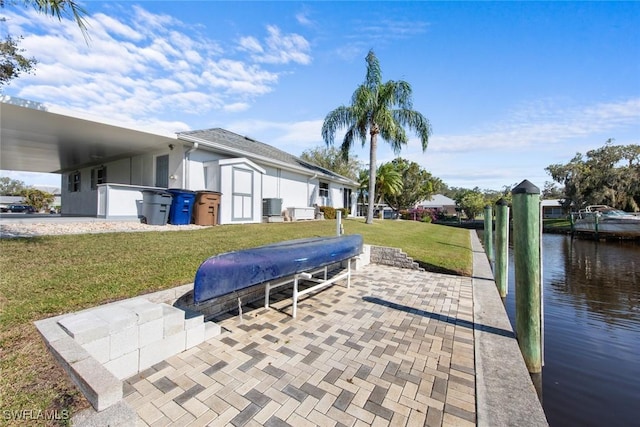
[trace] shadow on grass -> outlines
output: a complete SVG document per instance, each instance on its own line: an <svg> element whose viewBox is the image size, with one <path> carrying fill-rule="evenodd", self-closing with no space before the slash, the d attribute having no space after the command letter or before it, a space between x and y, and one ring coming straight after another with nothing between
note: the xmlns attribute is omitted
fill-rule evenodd
<svg viewBox="0 0 640 427"><path fill-rule="evenodd" d="M437 241L433 242L436 243L443 245L455 247L460 248L467 250L471 250L472 249L468 246L459 245L453 244L450 243L437 240Z"/></svg>
<svg viewBox="0 0 640 427"><path fill-rule="evenodd" d="M0 237L0 241L13 242L17 242L27 244L41 244L46 242L50 240L49 236L39 235L18 235L4 234Z"/></svg>
<svg viewBox="0 0 640 427"><path fill-rule="evenodd" d="M460 271L449 269L436 265L428 263L418 260L414 260L418 265L426 271L434 273L438 273L450 275L461 276L465 277L467 276Z"/></svg>
<svg viewBox="0 0 640 427"><path fill-rule="evenodd" d="M459 319L446 315L438 314L415 308L395 303L375 297L366 296L362 299L367 302L384 306L393 309L425 317L468 328L472 330L477 330L511 338L515 338L514 332L505 329L497 328Z"/></svg>

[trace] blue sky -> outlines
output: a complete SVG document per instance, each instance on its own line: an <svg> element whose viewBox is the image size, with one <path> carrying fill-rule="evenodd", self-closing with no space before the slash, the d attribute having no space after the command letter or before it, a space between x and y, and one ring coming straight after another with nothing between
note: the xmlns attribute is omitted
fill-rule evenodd
<svg viewBox="0 0 640 427"><path fill-rule="evenodd" d="M566 163L577 153L600 147L611 137L618 144L640 144L640 2L326 2L310 1L218 2L208 1L83 2L88 14L89 43L71 20L58 21L19 6L8 6L0 13L7 18L0 30L25 36L21 46L39 61L36 74L22 77L4 88L4 94L42 102L55 112L79 111L126 125L169 131L221 127L248 136L295 154L324 144L319 130L328 111L348 103L354 90L365 78L367 51L373 48L381 64L384 80L406 80L413 88L414 107L430 120L434 131L425 153L414 135L399 155L416 162L451 186L499 190L528 179L541 188L550 178L543 169L552 163ZM57 177L4 171L0 174L34 184L60 185ZM377 153L379 162L391 161L395 154L382 142ZM361 162L368 163L368 147L352 150Z"/></svg>

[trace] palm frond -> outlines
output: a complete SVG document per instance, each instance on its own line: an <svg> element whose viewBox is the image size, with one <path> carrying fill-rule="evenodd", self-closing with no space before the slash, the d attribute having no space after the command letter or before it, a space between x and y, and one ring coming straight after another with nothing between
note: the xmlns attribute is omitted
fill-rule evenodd
<svg viewBox="0 0 640 427"><path fill-rule="evenodd" d="M368 88L373 89L377 89L380 85L382 81L382 74L380 65L378 60L373 50L370 50L366 57L367 66L367 70L365 84Z"/></svg>
<svg viewBox="0 0 640 427"><path fill-rule="evenodd" d="M327 114L324 120L321 132L323 139L327 145L333 145L336 131L341 128L350 126L352 119L352 114L351 107L344 106L340 106Z"/></svg>
<svg viewBox="0 0 640 427"><path fill-rule="evenodd" d="M71 15L82 32L86 41L88 38L87 27L85 17L87 14L86 10L79 5L75 0L24 0L26 5L32 5L35 9L44 14L56 17L60 20L66 15Z"/></svg>
<svg viewBox="0 0 640 427"><path fill-rule="evenodd" d="M405 126L416 132L421 141L423 151L427 149L429 138L432 132L430 122L421 114L415 110L407 109L398 109L393 112L395 120L402 126Z"/></svg>

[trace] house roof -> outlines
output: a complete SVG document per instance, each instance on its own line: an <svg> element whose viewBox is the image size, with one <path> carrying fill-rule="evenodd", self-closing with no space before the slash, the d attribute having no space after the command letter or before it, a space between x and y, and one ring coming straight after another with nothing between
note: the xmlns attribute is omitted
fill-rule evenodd
<svg viewBox="0 0 640 427"><path fill-rule="evenodd" d="M440 194L436 194L431 197L431 199L423 201L416 203L416 206L422 206L426 208L431 208L447 206L455 206L456 202L450 198Z"/></svg>
<svg viewBox="0 0 640 427"><path fill-rule="evenodd" d="M541 205L544 207L561 207L563 199L546 199L541 201Z"/></svg>
<svg viewBox="0 0 640 427"><path fill-rule="evenodd" d="M292 169L305 171L308 174L312 175L316 174L330 180L344 182L350 184L357 184L355 181L314 164L305 161L295 156L267 144L239 134L220 128L212 128L212 129L188 131L178 133L178 139L201 143L205 144L214 148L236 154L241 154L247 157L260 160L263 162L271 163L277 166L284 166Z"/></svg>
<svg viewBox="0 0 640 427"><path fill-rule="evenodd" d="M26 100L22 105L0 102L0 134L1 142L0 169L37 172L58 173L145 153L149 151L176 141L175 135L157 133L118 126L114 124L87 118L49 112L42 109L31 108Z"/></svg>
<svg viewBox="0 0 640 427"><path fill-rule="evenodd" d="M146 153L165 147L179 139L199 143L236 156L242 156L265 163L287 168L311 175L317 174L325 179L353 186L358 185L355 181L308 162L274 147L220 128L182 132L177 135L121 126L116 123L74 112L61 114L51 112L26 100L10 99L9 102L0 102L0 169L37 172L60 173Z"/></svg>

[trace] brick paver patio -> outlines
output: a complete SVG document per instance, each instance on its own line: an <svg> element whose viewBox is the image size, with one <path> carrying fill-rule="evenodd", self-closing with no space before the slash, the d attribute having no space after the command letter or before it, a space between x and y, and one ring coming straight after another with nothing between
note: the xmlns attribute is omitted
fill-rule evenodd
<svg viewBox="0 0 640 427"><path fill-rule="evenodd" d="M472 282L471 278L438 274L378 265L371 265L353 273L351 289L341 282L299 302L297 320L291 317L291 299L272 302L272 308L264 309L257 304L243 309L242 321L237 314L216 320L224 330L220 336L160 363L128 380L124 385L125 401L138 412L140 425L215 426L305 426L309 425L330 426L390 425L399 426L468 426L476 423Z"/></svg>

